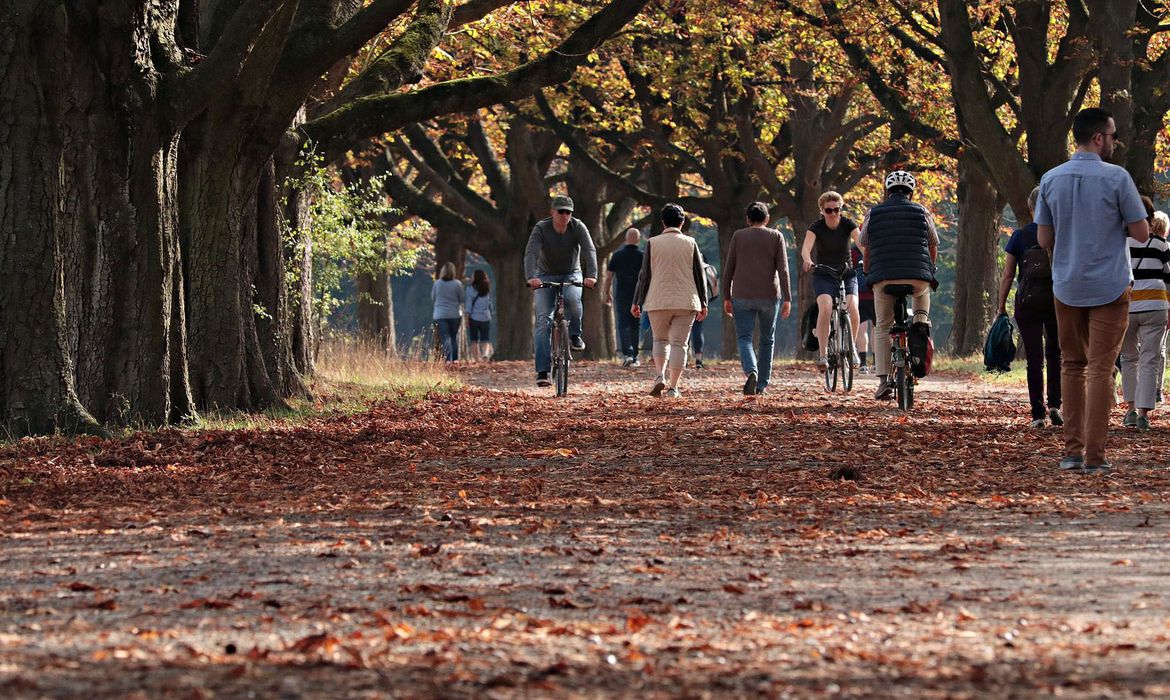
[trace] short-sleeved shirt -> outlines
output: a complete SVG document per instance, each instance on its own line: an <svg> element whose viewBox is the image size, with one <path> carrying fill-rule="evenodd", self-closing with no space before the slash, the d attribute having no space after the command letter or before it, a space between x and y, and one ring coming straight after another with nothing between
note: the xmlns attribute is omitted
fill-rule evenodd
<svg viewBox="0 0 1170 700"><path fill-rule="evenodd" d="M633 299L643 261L643 254L637 245L627 244L611 255L606 269L614 274L615 285L614 296L623 306L628 307Z"/></svg>
<svg viewBox="0 0 1170 700"><path fill-rule="evenodd" d="M1018 263L1026 251L1038 246L1038 225L1033 222L1021 228L1014 230L1004 247L1004 251L1014 257ZM1017 276L1023 275L1023 267L1017 264Z"/></svg>
<svg viewBox="0 0 1170 700"><path fill-rule="evenodd" d="M808 230L814 234L815 238L813 253L813 257L818 264L830 266L838 270L844 270L850 266L850 247L852 233L858 229L858 225L847 217L842 217L836 229L831 229L823 218L819 219L810 226Z"/></svg>
<svg viewBox="0 0 1170 700"><path fill-rule="evenodd" d="M1105 163L1096 153L1078 151L1065 163L1047 172L1041 179L1035 214L1037 224L1054 228L1055 239L1052 260L1054 295L1065 305L1077 307L1101 306L1112 302L1122 295L1132 280L1127 242L1127 224L1145 220L1146 213L1135 184L1126 170L1116 165Z"/></svg>

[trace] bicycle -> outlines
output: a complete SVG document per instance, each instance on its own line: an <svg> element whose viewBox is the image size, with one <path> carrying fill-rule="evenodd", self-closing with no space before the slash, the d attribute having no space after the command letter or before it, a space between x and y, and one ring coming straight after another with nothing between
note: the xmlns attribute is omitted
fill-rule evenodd
<svg viewBox="0 0 1170 700"><path fill-rule="evenodd" d="M578 287L584 287L581 282L544 282L540 286L532 289L549 288L554 288L556 293L551 337L552 367L551 375L556 389L556 397L566 396L568 389L568 379L571 356L569 336L569 323L565 315L564 288L569 286Z"/></svg>
<svg viewBox="0 0 1170 700"><path fill-rule="evenodd" d="M917 379L912 370L908 338L910 327L907 312L907 297L915 292L913 286L904 284L886 286L884 292L894 298L894 322L890 329L891 353L891 367L893 371L895 396L899 409L906 411L912 409L914 397L914 388L917 383Z"/></svg>
<svg viewBox="0 0 1170 700"><path fill-rule="evenodd" d="M830 318L829 334L824 352L828 362L824 374L825 387L828 391L835 392L839 379L844 392L848 393L852 389L854 374L853 358L854 342L848 311L845 304L846 293L844 272L830 266L815 264L813 269L839 281L838 292L833 299L833 306Z"/></svg>

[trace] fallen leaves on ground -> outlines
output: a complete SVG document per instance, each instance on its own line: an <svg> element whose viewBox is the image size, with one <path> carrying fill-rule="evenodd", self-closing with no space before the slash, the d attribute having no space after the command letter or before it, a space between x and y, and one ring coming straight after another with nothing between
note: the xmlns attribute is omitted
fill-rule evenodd
<svg viewBox="0 0 1170 700"><path fill-rule="evenodd" d="M1062 448L1058 431L1029 431L1023 390L948 376L926 381L909 415L868 398L864 380L851 395L826 394L806 365L781 368L764 397L744 398L737 365L687 373L682 400L652 399L646 372L588 363L574 365L569 398L558 400L531 387L526 363L492 363L457 370L477 388L418 400L377 402L365 413L255 431L163 431L113 440L23 440L0 449L0 614L0 688L8 698L71 695L177 697L315 696L400 695L440 697L622 695L640 697L810 695L1158 694L1170 690L1166 587L1170 432L1115 432L1109 447L1117 472L1107 477L1070 476L1053 468Z"/></svg>

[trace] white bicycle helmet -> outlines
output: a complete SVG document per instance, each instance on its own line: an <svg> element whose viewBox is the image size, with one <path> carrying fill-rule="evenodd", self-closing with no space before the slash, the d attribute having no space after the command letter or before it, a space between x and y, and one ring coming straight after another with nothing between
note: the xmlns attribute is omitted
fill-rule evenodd
<svg viewBox="0 0 1170 700"><path fill-rule="evenodd" d="M916 181L912 174L902 170L889 173L885 180L885 188L887 191L897 186L907 187L913 193L916 189Z"/></svg>

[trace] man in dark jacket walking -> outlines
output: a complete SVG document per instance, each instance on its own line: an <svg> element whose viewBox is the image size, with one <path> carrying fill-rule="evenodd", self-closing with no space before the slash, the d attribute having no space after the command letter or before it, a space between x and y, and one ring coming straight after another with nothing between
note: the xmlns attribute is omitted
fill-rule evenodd
<svg viewBox="0 0 1170 700"><path fill-rule="evenodd" d="M914 322L929 324L930 294L937 256L939 240L932 216L923 206L912 201L916 186L915 178L907 171L894 171L885 180L886 199L869 211L861 228L860 242L867 280L873 290L876 320L874 332L874 349L878 382L874 398L885 399L892 395L893 384L890 378L890 329L893 323L894 297L884 292L889 285L908 285L913 288L912 303Z"/></svg>
<svg viewBox="0 0 1170 700"><path fill-rule="evenodd" d="M639 229L630 227L625 234L625 246L612 254L608 263L603 290L603 305L614 306L614 312L621 348L624 358L623 366L637 366L639 350L639 328L640 320L630 313L639 276L643 261L643 254L638 246L641 235Z"/></svg>

